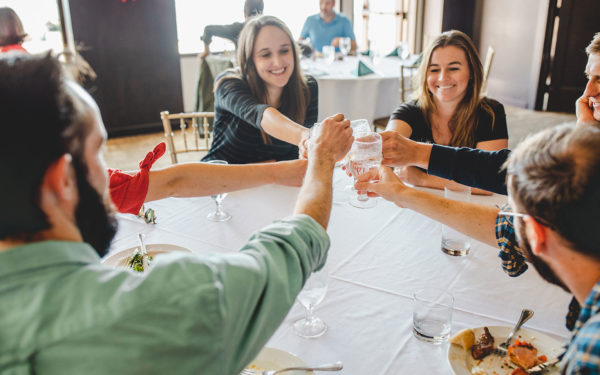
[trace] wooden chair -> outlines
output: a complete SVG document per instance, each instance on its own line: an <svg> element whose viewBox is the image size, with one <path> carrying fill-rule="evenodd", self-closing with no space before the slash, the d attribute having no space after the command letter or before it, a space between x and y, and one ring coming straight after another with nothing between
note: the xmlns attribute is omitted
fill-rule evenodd
<svg viewBox="0 0 600 375"><path fill-rule="evenodd" d="M482 95L486 95L487 93L487 84L489 73L492 63L495 52L494 48L491 46L489 46L487 51L485 60L483 66L483 74L482 91Z"/></svg>
<svg viewBox="0 0 600 375"><path fill-rule="evenodd" d="M210 129L208 119L215 116L214 112L198 112L171 114L167 111L162 111L160 114L164 130L164 134L171 159L172 164L178 164L177 154L191 152L209 151L212 139L212 132ZM179 131L181 140L176 142L174 132L172 125L172 121L179 121ZM199 119L202 119L202 133L200 132ZM177 150L175 146L176 143L180 148L182 144L182 149ZM202 136L203 142L200 141Z"/></svg>

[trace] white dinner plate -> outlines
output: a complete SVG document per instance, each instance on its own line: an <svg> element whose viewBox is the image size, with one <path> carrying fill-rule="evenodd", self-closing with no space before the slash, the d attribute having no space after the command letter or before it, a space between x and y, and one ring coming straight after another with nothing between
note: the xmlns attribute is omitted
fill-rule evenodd
<svg viewBox="0 0 600 375"><path fill-rule="evenodd" d="M119 251L108 256L100 261L104 264L120 268L128 268L128 261L133 252L137 247L133 247L131 248ZM164 253L176 251L186 252L191 253L189 249L179 246L170 244L150 244L146 246L149 256L153 257L159 254Z"/></svg>
<svg viewBox="0 0 600 375"><path fill-rule="evenodd" d="M289 367L306 366L306 363L296 356L292 354L282 350L268 347L264 347L258 355L246 368L255 371L276 370ZM311 370L311 372L297 371L299 372L291 371L284 374L297 375L315 375Z"/></svg>
<svg viewBox="0 0 600 375"><path fill-rule="evenodd" d="M487 374L492 375L509 375L517 366L513 364L505 357L503 358L497 355L491 354L480 360L473 359L470 350L466 351L460 346L456 344L450 344L448 351L448 361L452 370L455 375L483 375ZM533 345L538 351L538 356L545 355L548 360L555 358L563 351L562 347L563 343L542 333L525 328L521 328L515 336L515 339L523 340ZM489 331L494 338L494 345L497 346L501 342L505 341L512 327L504 326L488 326ZM480 336L483 331L483 327L472 328L476 339ZM558 374L558 367L554 366L544 374ZM509 368L505 363L511 364L512 368Z"/></svg>

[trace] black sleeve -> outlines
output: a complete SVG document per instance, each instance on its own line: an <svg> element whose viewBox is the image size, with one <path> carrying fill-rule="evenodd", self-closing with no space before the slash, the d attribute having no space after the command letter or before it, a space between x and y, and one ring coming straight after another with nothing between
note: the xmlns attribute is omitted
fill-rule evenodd
<svg viewBox="0 0 600 375"><path fill-rule="evenodd" d="M224 38L230 40L237 45L238 36L241 31L243 27L243 23L234 23L227 25L208 25L205 27L203 36L201 38L205 43L210 44L214 36Z"/></svg>
<svg viewBox="0 0 600 375"><path fill-rule="evenodd" d="M506 171L501 167L510 155L510 150L504 149L497 151L485 151L478 149L449 147L433 144L428 167L428 174L452 180L462 184L486 190L505 195L507 194L506 185Z"/></svg>
<svg viewBox="0 0 600 375"><path fill-rule="evenodd" d="M482 109L480 109L480 120L476 132L475 143L499 139L508 139L508 134L506 116L504 108L502 104L495 100L487 98L485 98L486 103L490 106L494 113L494 120L492 126L492 117Z"/></svg>
<svg viewBox="0 0 600 375"><path fill-rule="evenodd" d="M406 122L411 128L413 133L415 133L415 128L419 126L419 124L423 123L423 117L420 108L417 106L415 101L410 101L412 102L403 103L395 109L390 118L390 120L400 120ZM411 134L411 139L413 138L413 134Z"/></svg>
<svg viewBox="0 0 600 375"><path fill-rule="evenodd" d="M309 128L313 126L316 121L317 123L318 113L318 84L316 80L311 76L307 76L307 83L309 88L310 98L305 117L304 125Z"/></svg>
<svg viewBox="0 0 600 375"><path fill-rule="evenodd" d="M252 96L246 83L239 78L236 77L232 78L226 78L219 84L215 93L215 109L220 108L232 114L253 126L259 130L262 130L261 123L263 114L266 108L271 106L259 102ZM216 82L220 80L223 75L217 77ZM232 73L223 73L227 75Z"/></svg>

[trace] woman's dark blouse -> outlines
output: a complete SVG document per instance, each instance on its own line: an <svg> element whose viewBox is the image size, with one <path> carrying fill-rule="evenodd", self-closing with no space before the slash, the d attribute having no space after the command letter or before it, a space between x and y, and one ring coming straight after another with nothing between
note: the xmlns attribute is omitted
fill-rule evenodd
<svg viewBox="0 0 600 375"><path fill-rule="evenodd" d="M215 107L214 136L211 148L202 161L217 160L225 160L232 164L241 164L274 160L290 160L297 159L299 151L297 146L275 138L271 137L271 144L265 144L262 137L260 124L265 110L269 105L259 103L251 94L247 84L240 79L234 78L222 82L217 89L215 95ZM313 77L307 76L307 82L310 93L310 97L305 116L304 127L311 128L317 120L318 112L318 86L316 81ZM222 74L216 80L221 79Z"/></svg>
<svg viewBox="0 0 600 375"><path fill-rule="evenodd" d="M505 111L503 105L497 101L489 98L482 99L490 106L494 113L495 117L493 127L492 126L492 119L491 115L481 108L478 109L478 123L475 132L474 144L466 146L474 149L479 142L500 139L508 139L507 125ZM412 133L410 139L420 142L435 143L433 137L431 128L427 126L425 117L415 100L401 105L392 113L391 119L396 119L406 122L412 129Z"/></svg>

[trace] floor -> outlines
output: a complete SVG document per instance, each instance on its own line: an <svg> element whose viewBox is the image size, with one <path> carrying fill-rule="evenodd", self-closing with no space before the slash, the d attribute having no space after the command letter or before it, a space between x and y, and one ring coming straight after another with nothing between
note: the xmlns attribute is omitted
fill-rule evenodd
<svg viewBox="0 0 600 375"><path fill-rule="evenodd" d="M138 163L159 143L165 140L163 132L109 139L106 145L105 158L108 167L125 170L138 170ZM509 148L514 148L522 139L528 135L549 127L568 122L575 122L575 116L571 114L533 111L514 107L506 107L507 120L509 133ZM199 161L205 152L185 154L178 156L179 162ZM154 164L154 168L164 167L171 164L168 152Z"/></svg>

